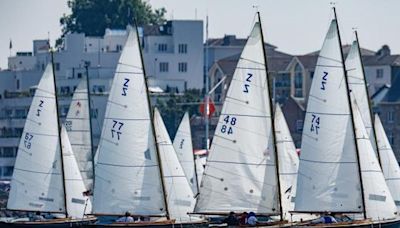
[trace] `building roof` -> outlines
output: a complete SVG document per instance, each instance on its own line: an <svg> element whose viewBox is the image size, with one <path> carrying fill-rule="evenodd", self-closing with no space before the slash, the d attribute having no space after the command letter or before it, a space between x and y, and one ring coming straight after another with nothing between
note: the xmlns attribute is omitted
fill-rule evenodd
<svg viewBox="0 0 400 228"><path fill-rule="evenodd" d="M368 56L366 55L372 56L376 54L377 53L373 51L368 49L362 48L360 48L361 52L361 54L364 56ZM351 46L350 44L344 44L346 45L342 45L343 54L345 57L349 53ZM306 54L307 55L314 55L318 56L320 51L319 49L318 51L316 51Z"/></svg>
<svg viewBox="0 0 400 228"><path fill-rule="evenodd" d="M268 68L269 72L276 72L285 71L288 64L291 62L292 56L284 57L277 57L268 55L268 51L267 54L267 60ZM238 61L240 57L240 53L235 55L231 56L218 60L217 63L221 70L227 75L233 75L234 72ZM272 52L269 53L273 54Z"/></svg>
<svg viewBox="0 0 400 228"><path fill-rule="evenodd" d="M400 55L389 55L379 56L375 55L373 56L363 56L363 62L365 66L386 65L395 66L400 66Z"/></svg>

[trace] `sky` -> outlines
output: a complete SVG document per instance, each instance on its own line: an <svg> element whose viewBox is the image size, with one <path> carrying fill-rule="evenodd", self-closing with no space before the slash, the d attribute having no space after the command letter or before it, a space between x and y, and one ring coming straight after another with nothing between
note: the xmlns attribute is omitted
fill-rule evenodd
<svg viewBox="0 0 400 228"><path fill-rule="evenodd" d="M260 11L264 33L266 41L278 47L278 50L292 54L305 54L320 49L331 19L333 18L332 5L332 0L145 0L155 8L165 7L167 11L166 19L190 19L205 20L207 14L209 19L209 38L215 38L222 37L226 34L233 34L243 38L247 37L255 20L256 9ZM32 51L32 40L50 38L52 45L61 33L59 19L64 14L69 14L70 10L67 6L67 0L0 0L0 68L4 69L7 65L7 59L10 54L9 45L11 38L13 46L12 54L18 51ZM338 18L343 44L350 44L354 37L352 28L357 28L361 46L375 51L385 44L389 45L393 54L400 54L400 1L396 0L338 0L334 3L337 9Z"/></svg>

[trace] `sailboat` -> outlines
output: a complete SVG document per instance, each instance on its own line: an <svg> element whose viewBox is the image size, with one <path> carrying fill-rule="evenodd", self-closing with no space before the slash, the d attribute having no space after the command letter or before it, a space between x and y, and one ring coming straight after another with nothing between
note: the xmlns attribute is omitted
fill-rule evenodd
<svg viewBox="0 0 400 228"><path fill-rule="evenodd" d="M359 107L362 119L377 157L386 180L386 183L390 190L392 196L398 208L400 207L400 195L398 191L400 184L399 180L396 180L396 176L400 178L400 168L389 143L378 115L375 116L375 122L373 125L372 113L372 109L370 108L370 104L366 80L361 55L359 44L357 31L355 31L355 35L356 39L352 45L345 63L348 70L349 87Z"/></svg>
<svg viewBox="0 0 400 228"><path fill-rule="evenodd" d="M189 116L188 112L186 112L183 117L177 131L173 142L173 146L175 150L180 163L184 171L186 178L190 185L194 195L198 195L198 184L197 171L194 158L192 142L190 125Z"/></svg>
<svg viewBox="0 0 400 228"><path fill-rule="evenodd" d="M200 187L200 192L195 209L195 213L209 215L225 215L232 211L237 213L248 212L254 212L260 215L281 215L280 190L274 131L272 105L270 95L267 65L260 16L258 12L258 19L253 28L241 55L233 76L218 122Z"/></svg>
<svg viewBox="0 0 400 228"><path fill-rule="evenodd" d="M41 212L57 214L64 214L65 219L52 219L45 221L38 222L26 220L19 220L6 224L16 226L55 225L70 227L87 223L94 219L85 217L86 209L90 211L91 204L89 198L83 194L86 190L75 159L73 155L66 131L60 127L57 106L57 97L55 91L55 79L52 64L48 64L40 81L32 101L18 149L18 153L11 182L11 187L7 207L8 210L24 211L31 212Z"/></svg>
<svg viewBox="0 0 400 228"><path fill-rule="evenodd" d="M380 156L381 166L386 182L386 183L389 188L390 192L397 207L397 211L400 211L400 191L399 193L400 185L400 168L396 158L390 144L385 132L382 124L378 115L376 113L375 118L375 127L377 142L378 149Z"/></svg>
<svg viewBox="0 0 400 228"><path fill-rule="evenodd" d="M162 177L162 170L158 154L146 79L142 60L140 43L137 30L130 28L129 33L118 63L108 99L102 131L98 149L98 156L95 168L95 173L93 213L97 215L112 216L120 216L128 212L136 216L144 216L148 218L165 217L163 223L172 223L169 217L164 183Z"/></svg>
<svg viewBox="0 0 400 228"><path fill-rule="evenodd" d="M330 213L342 216L351 214L355 220L347 220L349 216L335 224L322 224L326 226L388 226L397 222L395 218L396 208L386 185L366 129L354 95L350 93L343 56L335 9L334 10L335 18L331 23L318 59L310 91L304 127L297 185L297 193L295 203L295 211L322 214Z"/></svg>
<svg viewBox="0 0 400 228"><path fill-rule="evenodd" d="M161 159L163 171L163 177L165 185L170 218L175 219L177 223L186 223L196 221L201 221L200 219L192 216L189 216L188 213L192 213L195 205L195 198L191 187L185 176L184 170L179 161L175 150L158 109L155 109L154 114L154 122L157 142Z"/></svg>
<svg viewBox="0 0 400 228"><path fill-rule="evenodd" d="M85 184L86 189L91 190L93 189L93 168L92 149L91 126L89 108L90 110L90 105L88 96L88 92L87 79L82 79L75 90L73 95L67 116L64 124L68 133L69 138L71 141L72 150L78 162L79 169Z"/></svg>

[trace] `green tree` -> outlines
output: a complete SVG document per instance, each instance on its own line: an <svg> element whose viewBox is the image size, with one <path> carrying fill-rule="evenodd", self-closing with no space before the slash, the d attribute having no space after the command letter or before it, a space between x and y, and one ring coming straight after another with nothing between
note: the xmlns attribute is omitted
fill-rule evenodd
<svg viewBox="0 0 400 228"><path fill-rule="evenodd" d="M200 115L199 110L200 102L204 101L203 100L202 95L200 90L194 89L190 89L185 92L183 96L181 95L177 95L173 93L170 94L169 98L165 99L160 98L156 100L156 105L160 112L168 132L172 139L175 137L176 131L183 116L186 111L189 111L189 116L194 115Z"/></svg>
<svg viewBox="0 0 400 228"><path fill-rule="evenodd" d="M134 18L136 19L138 26L150 24L162 24L165 20L164 16L166 12L165 8L155 9L154 12L150 5L142 0L68 0L68 6L72 12L70 15L64 15L60 19L60 23L62 26L62 36L68 33L76 32L79 33L84 33L89 36L103 36L106 28L119 29L125 29L127 25L132 23Z"/></svg>

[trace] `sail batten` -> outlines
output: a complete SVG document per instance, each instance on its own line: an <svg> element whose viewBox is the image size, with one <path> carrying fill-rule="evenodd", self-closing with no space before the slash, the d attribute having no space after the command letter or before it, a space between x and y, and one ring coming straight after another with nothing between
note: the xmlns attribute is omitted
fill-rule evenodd
<svg viewBox="0 0 400 228"><path fill-rule="evenodd" d="M127 210L133 214L166 216L166 208L161 180L160 166L157 155L154 135L152 129L152 123L145 79L136 29L131 29L118 64L108 100L96 162L95 183L93 210L95 214L124 214Z"/></svg>
<svg viewBox="0 0 400 228"><path fill-rule="evenodd" d="M271 113L269 90L267 80L260 22L256 22L247 41L237 65L220 116L213 140L200 187L200 194L194 211L204 213L222 213L248 211L265 214L276 214L280 213L275 154L273 142Z"/></svg>
<svg viewBox="0 0 400 228"><path fill-rule="evenodd" d="M340 41L336 20L332 20L318 58L310 92L304 124L297 185L297 193L295 201L295 211L310 212L322 211L339 212L363 212L362 195L357 155L350 106L341 53Z"/></svg>
<svg viewBox="0 0 400 228"><path fill-rule="evenodd" d="M15 167L11 182L11 187L8 201L7 208L13 210L19 210L66 213L64 198L64 185L62 172L61 155L58 133L57 119L57 112L54 85L53 70L51 64L48 64L39 83L30 107L18 149L18 153L14 167Z"/></svg>

